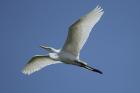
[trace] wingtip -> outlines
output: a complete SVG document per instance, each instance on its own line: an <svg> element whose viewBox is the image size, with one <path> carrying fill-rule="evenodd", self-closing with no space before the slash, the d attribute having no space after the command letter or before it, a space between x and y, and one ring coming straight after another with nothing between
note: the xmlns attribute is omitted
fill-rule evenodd
<svg viewBox="0 0 140 93"><path fill-rule="evenodd" d="M101 12L104 13L103 8L101 6L97 5L95 9L95 11Z"/></svg>
<svg viewBox="0 0 140 93"><path fill-rule="evenodd" d="M31 73L26 72L24 69L20 72L22 72L22 74L27 75L29 76Z"/></svg>
<svg viewBox="0 0 140 93"><path fill-rule="evenodd" d="M97 5L96 8L101 9L101 6L99 5Z"/></svg>
<svg viewBox="0 0 140 93"><path fill-rule="evenodd" d="M28 75L28 76L35 72L35 70L31 70L26 67L24 68L23 68L21 72L23 73L21 74Z"/></svg>

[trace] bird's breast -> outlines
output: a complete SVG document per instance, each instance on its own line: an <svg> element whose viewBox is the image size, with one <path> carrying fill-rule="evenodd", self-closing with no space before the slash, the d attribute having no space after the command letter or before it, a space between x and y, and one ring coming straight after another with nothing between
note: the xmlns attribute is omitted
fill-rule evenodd
<svg viewBox="0 0 140 93"><path fill-rule="evenodd" d="M76 57L70 53L64 52L60 52L59 55L60 60L65 63L70 64L75 61L73 60L76 60Z"/></svg>

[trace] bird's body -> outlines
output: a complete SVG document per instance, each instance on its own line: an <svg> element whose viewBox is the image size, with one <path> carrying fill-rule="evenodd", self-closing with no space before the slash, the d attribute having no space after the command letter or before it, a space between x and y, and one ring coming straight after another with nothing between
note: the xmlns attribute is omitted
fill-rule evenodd
<svg viewBox="0 0 140 93"><path fill-rule="evenodd" d="M91 31L94 26L99 20L103 14L103 9L101 9L101 7L97 7L86 15L82 17L73 24L70 26L67 39L65 42L64 47L63 45L62 49L55 49L50 47L42 46L41 47L50 52L49 53L47 56L39 55L35 56L27 63L22 72L25 74L29 74L28 75L43 68L44 67L52 64L61 63L70 64L85 68L92 71L97 72L101 74L103 73L99 70L94 68L87 65L87 63L81 60L80 59L80 52L82 48L87 40Z"/></svg>

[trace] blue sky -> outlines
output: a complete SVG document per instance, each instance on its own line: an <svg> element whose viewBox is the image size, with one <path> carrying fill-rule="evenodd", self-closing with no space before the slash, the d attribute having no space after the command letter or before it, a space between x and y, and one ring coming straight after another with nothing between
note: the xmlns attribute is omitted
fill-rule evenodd
<svg viewBox="0 0 140 93"><path fill-rule="evenodd" d="M140 51L140 46L139 42L140 38L140 25L139 21L140 13L140 0L0 0L0 53L1 64L0 67L0 93L140 93L140 57L139 59ZM81 58L85 60L89 64L96 67L105 73L102 75L85 70L75 66L71 66L63 64L53 65L46 68L30 76L26 76L21 73L21 70L25 64L33 55L40 54L46 54L47 52L40 48L39 49L39 45L44 45L46 44L53 47L58 48L62 47L66 38L67 34L68 27L76 20L81 16L85 14L98 5L102 6L105 12L102 18L92 31L88 41L81 52Z"/></svg>

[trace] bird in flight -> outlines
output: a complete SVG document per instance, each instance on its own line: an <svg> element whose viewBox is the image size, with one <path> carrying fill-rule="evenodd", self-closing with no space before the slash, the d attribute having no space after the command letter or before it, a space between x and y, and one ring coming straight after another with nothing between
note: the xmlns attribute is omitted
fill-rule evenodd
<svg viewBox="0 0 140 93"><path fill-rule="evenodd" d="M39 46L42 48L48 51L49 52L48 55L36 55L30 59L28 63L25 66L22 71L23 74L29 75L49 65L60 63L69 64L81 67L98 73L101 74L103 73L99 70L95 68L90 66L85 62L79 58L80 54L80 52L82 48L87 40L92 29L95 25L100 19L102 16L104 12L102 8L99 6L97 6L97 7L84 16L83 16L73 24L69 27L68 35L63 47L61 48L63 49L56 49L51 47L45 46Z"/></svg>

